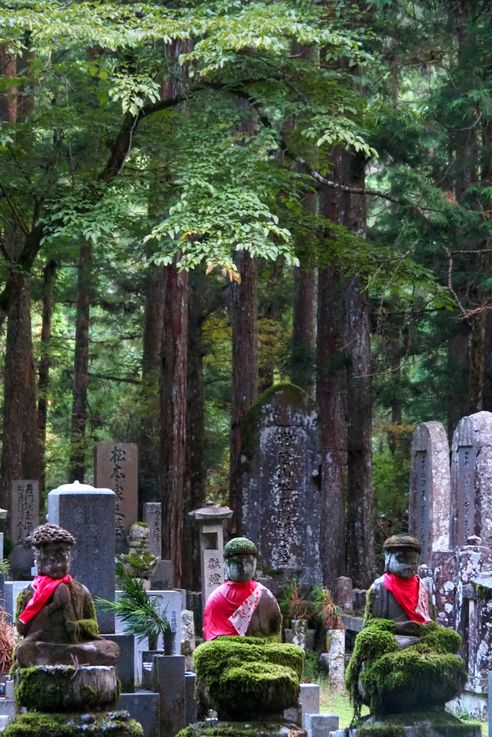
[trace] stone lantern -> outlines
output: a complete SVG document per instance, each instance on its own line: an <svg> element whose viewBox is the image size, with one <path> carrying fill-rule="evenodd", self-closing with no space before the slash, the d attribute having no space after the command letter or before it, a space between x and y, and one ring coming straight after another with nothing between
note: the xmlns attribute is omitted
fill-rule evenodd
<svg viewBox="0 0 492 737"><path fill-rule="evenodd" d="M188 513L199 523L200 559L201 565L202 599L204 605L212 592L224 582L223 574L224 566L223 550L224 546L224 521L232 517L233 511L226 507L218 507L208 501L205 507L194 510Z"/></svg>

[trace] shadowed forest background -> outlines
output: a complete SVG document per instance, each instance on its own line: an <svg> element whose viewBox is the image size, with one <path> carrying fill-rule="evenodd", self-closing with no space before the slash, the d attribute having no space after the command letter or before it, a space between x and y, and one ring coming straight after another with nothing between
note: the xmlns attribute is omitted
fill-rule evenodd
<svg viewBox="0 0 492 737"><path fill-rule="evenodd" d="M3 412L0 505L8 508L13 479L41 479L45 492L70 479L91 482L93 445L100 440L138 442L140 457L140 501L163 501L163 558L173 558L177 585L193 587L194 534L187 512L211 499L237 510L242 418L260 394L277 382L293 381L317 400L321 417L323 528L322 555L325 583L348 571L358 586L365 586L374 578L375 543L406 527L410 435L416 421L441 420L451 433L460 417L482 409L492 410L492 10L488 0L359 1L73 2L0 0L0 327Z"/></svg>

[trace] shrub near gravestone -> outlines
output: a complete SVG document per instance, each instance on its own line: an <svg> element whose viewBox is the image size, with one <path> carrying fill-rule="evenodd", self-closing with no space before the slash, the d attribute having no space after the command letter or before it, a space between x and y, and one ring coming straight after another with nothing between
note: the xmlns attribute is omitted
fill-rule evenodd
<svg viewBox="0 0 492 737"><path fill-rule="evenodd" d="M304 654L298 646L275 643L260 638L240 637L222 637L202 644L195 650L194 655L197 677L197 690L207 707L210 703L217 709L220 719L252 719L259 720L270 715L277 715L296 703L303 666Z"/></svg>

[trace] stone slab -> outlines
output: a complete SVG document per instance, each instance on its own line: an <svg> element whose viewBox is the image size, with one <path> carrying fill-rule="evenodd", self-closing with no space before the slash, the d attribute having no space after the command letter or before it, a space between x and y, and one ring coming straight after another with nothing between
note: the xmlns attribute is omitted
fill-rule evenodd
<svg viewBox="0 0 492 737"><path fill-rule="evenodd" d="M135 443L118 443L102 442L96 444L95 455L95 480L96 486L113 490L116 496L114 519L116 542L116 548L120 552L126 549L126 538L131 524L138 520L138 449Z"/></svg>
<svg viewBox="0 0 492 737"><path fill-rule="evenodd" d="M171 560L159 560L158 564L150 579L151 583L151 588L157 590L166 590L172 588L174 582L173 579L173 566Z"/></svg>
<svg viewBox="0 0 492 737"><path fill-rule="evenodd" d="M331 731L339 729L339 717L335 714L306 714L305 721L305 726L308 736L309 737L327 737Z"/></svg>
<svg viewBox="0 0 492 737"><path fill-rule="evenodd" d="M153 690L160 695L160 732L167 737L174 737L186 724L185 666L185 657L180 655L168 656L154 656L153 667Z"/></svg>
<svg viewBox="0 0 492 737"><path fill-rule="evenodd" d="M25 540L31 534L35 527L39 525L40 506L39 493L39 480L13 480L12 485L11 506L9 520L10 537L13 547L9 557L11 562L12 570L15 576L29 575L33 560L33 556L30 544Z"/></svg>
<svg viewBox="0 0 492 737"><path fill-rule="evenodd" d="M115 633L115 622L114 613L101 611L97 606L97 597L114 600L115 582L115 542L114 527L115 493L109 489L90 487L75 483L61 486L48 494L48 522L62 526L76 538L71 569L71 576L86 586L89 590L96 604L98 623L102 633Z"/></svg>
<svg viewBox="0 0 492 737"><path fill-rule="evenodd" d="M151 502L143 504L143 521L149 525L149 537L148 548L150 553L160 559L162 552L162 504L157 502Z"/></svg>
<svg viewBox="0 0 492 737"><path fill-rule="evenodd" d="M317 684L312 684L300 683L299 702L302 712L302 720L301 724L304 728L306 725L305 721L307 714L319 714L320 710L320 686Z"/></svg>
<svg viewBox="0 0 492 737"><path fill-rule="evenodd" d="M185 673L185 697L186 701L185 714L185 718L186 724L191 724L197 722L197 704L194 697L196 680L196 673L189 671Z"/></svg>
<svg viewBox="0 0 492 737"><path fill-rule="evenodd" d="M5 609L7 613L8 621L12 623L14 622L17 597L22 590L28 586L29 581L5 581L4 585Z"/></svg>
<svg viewBox="0 0 492 737"><path fill-rule="evenodd" d="M120 650L120 654L116 662L116 668L121 687L122 692L130 693L134 691L135 687L135 635L118 633L103 635L104 639L110 640L118 644Z"/></svg>
<svg viewBox="0 0 492 737"><path fill-rule="evenodd" d="M140 690L133 693L121 693L117 708L129 712L131 718L140 723L143 727L144 737L160 737L159 710L159 705L160 701L159 694L149 691Z"/></svg>

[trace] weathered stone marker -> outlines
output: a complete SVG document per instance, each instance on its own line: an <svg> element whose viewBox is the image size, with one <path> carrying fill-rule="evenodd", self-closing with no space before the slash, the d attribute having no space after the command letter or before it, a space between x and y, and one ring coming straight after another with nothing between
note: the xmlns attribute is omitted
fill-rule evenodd
<svg viewBox="0 0 492 737"><path fill-rule="evenodd" d="M452 511L450 549L467 544L468 538L475 535L479 536L483 545L492 547L492 413L483 411L463 418L459 423L453 436L452 448L451 481L452 481L451 506Z"/></svg>
<svg viewBox="0 0 492 737"><path fill-rule="evenodd" d="M13 546L10 556L11 564L14 574L29 575L33 562L33 557L30 544L25 540L39 523L39 482L35 480L13 480L12 485L11 507L9 524L10 536Z"/></svg>
<svg viewBox="0 0 492 737"><path fill-rule="evenodd" d="M118 551L126 550L126 538L131 524L137 521L138 517L138 452L137 445L133 443L105 443L96 443L95 460L95 482L97 487L112 489L116 495L115 512L116 546Z"/></svg>
<svg viewBox="0 0 492 737"><path fill-rule="evenodd" d="M223 553L224 543L224 522L232 517L232 510L213 506L213 504L209 504L205 507L194 510L189 513L199 524L200 555L201 564L202 600L204 605L211 593L224 582L224 557Z"/></svg>
<svg viewBox="0 0 492 737"><path fill-rule="evenodd" d="M48 494L48 518L50 522L61 526L70 532L76 539L73 555L72 571L74 577L86 586L93 594L95 600L99 597L114 601L115 581L115 542L114 525L115 493L109 489L97 488L75 482L58 487ZM114 633L114 613L98 611L98 620L101 633Z"/></svg>
<svg viewBox="0 0 492 737"><path fill-rule="evenodd" d="M161 503L155 503L144 503L143 508L143 520L149 527L149 541L148 546L149 552L159 558L161 558L162 544L162 507Z"/></svg>
<svg viewBox="0 0 492 737"><path fill-rule="evenodd" d="M240 529L242 534L255 541L258 546L260 565L284 574L285 578L296 577L301 584L314 585L322 580L320 561L320 531L319 442L318 417L315 405L303 390L291 384L283 384L266 391L246 415L243 430L241 489L242 494Z"/></svg>
<svg viewBox="0 0 492 737"><path fill-rule="evenodd" d="M450 506L450 497L451 489L449 455L449 445L444 427L440 422L431 421L418 424L413 434L411 452L411 467L409 505L409 532L420 539L422 543L421 561L430 564L433 551L449 550Z"/></svg>

